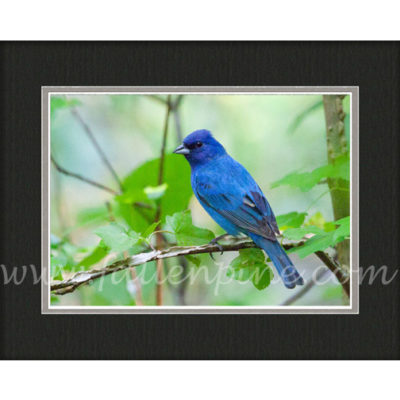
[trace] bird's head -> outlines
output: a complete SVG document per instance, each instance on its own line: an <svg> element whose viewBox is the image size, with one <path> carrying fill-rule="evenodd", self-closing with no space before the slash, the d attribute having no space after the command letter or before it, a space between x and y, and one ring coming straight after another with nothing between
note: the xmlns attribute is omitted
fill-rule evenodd
<svg viewBox="0 0 400 400"><path fill-rule="evenodd" d="M213 137L210 131L204 129L200 130L197 130L185 137L182 144L175 149L174 153L179 154L183 154L192 166L200 165L226 154L224 147Z"/></svg>

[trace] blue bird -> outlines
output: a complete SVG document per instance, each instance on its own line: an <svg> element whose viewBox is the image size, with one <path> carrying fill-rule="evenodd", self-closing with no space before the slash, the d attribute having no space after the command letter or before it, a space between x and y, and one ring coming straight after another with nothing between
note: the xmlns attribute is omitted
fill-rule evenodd
<svg viewBox="0 0 400 400"><path fill-rule="evenodd" d="M280 232L273 212L267 200L258 185L246 169L239 163L229 156L224 148L212 135L209 130L198 130L191 133L183 140L183 144L177 147L174 152L185 156L191 167L191 183L193 191L198 200L211 217L230 235L236 235L243 233L250 237L257 245L265 251L275 266L286 288L293 288L297 285L303 285L304 281L279 243L275 235ZM221 235L212 242L215 243L225 235Z"/></svg>

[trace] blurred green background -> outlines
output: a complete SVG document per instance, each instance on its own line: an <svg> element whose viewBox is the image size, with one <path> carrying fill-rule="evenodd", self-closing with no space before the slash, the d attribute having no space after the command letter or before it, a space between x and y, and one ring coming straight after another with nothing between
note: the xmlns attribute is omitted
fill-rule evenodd
<svg viewBox="0 0 400 400"><path fill-rule="evenodd" d="M322 96L318 95L184 95L179 104L179 122L183 136L197 129L209 129L224 146L230 155L245 166L259 184L277 216L295 211L307 213L306 221L313 218L324 222L333 220L332 204L327 185L316 185L306 192L289 185L271 188L272 183L295 171L306 172L327 164L326 131ZM166 112L165 96L89 94L53 97L51 115L51 154L60 166L117 190L118 186L87 135L83 126L71 111L75 106L82 119L90 128L99 144L122 181L145 162L159 158ZM141 233L148 224L138 213L127 216L131 209L127 204L133 198L147 200L141 187L141 198L134 189L122 201L116 201L112 194L61 173L51 166L51 227L54 264L61 267L61 274L52 278L64 279L80 268L102 266L112 258L109 254L98 262L84 267L79 263L97 249L101 238L93 232L110 222L110 217ZM272 284L263 290L257 290L251 282L240 282L226 277L226 268L237 253L231 252L215 256L216 263L207 255L201 257L201 265L206 265L210 277L218 277L208 284L201 273L190 285L167 283L163 286L164 305L280 305L295 293L287 289L281 284ZM130 274L125 271L80 288L73 293L62 296L52 296L52 305L135 305L138 287ZM166 161L167 193L174 188L176 197L184 205L187 193L191 193L188 165L181 155L168 155ZM348 303L340 285L328 271L325 275L328 282L311 290L294 305L343 305ZM155 262L135 268L138 275L148 277L146 282L140 282L143 305L155 305ZM190 195L189 205L194 225L212 230L216 235L223 233L202 208L194 197ZM302 259L293 253L292 259L307 282L321 262L314 254ZM180 142L175 115L170 114L166 153L170 154ZM157 186L157 174L147 173L139 177L145 186ZM180 260L172 258L164 266L166 274ZM187 262L187 271L198 268L191 262ZM344 99L345 110L349 112L349 100ZM174 187L167 179L179 181ZM348 115L346 121L346 134L348 138ZM140 212L151 214L147 209Z"/></svg>

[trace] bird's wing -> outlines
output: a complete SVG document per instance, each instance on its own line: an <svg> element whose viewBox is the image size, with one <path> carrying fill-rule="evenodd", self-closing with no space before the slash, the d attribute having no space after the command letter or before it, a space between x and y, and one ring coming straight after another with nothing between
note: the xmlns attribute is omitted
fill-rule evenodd
<svg viewBox="0 0 400 400"><path fill-rule="evenodd" d="M271 240L276 240L275 234L280 233L272 210L261 190L247 171L240 164L236 163L223 170L214 171L210 171L197 175L195 181L196 190L199 200L215 211L242 230L254 233Z"/></svg>

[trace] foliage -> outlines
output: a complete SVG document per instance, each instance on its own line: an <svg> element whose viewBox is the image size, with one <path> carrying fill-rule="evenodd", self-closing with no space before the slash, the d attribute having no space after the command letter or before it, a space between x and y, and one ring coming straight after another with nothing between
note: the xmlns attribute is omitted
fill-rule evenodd
<svg viewBox="0 0 400 400"><path fill-rule="evenodd" d="M207 244L214 238L214 234L209 230L201 228L196 227L192 224L191 211L186 209L185 211L176 213L171 216L167 216L166 222L168 227L174 232L176 239L177 244L183 246L198 245Z"/></svg>
<svg viewBox="0 0 400 400"><path fill-rule="evenodd" d="M283 230L289 228L296 228L302 225L304 221L307 214L308 213L302 212L303 213L293 212L289 212L291 213L281 215L276 218L278 225L282 231Z"/></svg>
<svg viewBox="0 0 400 400"><path fill-rule="evenodd" d="M245 249L239 250L239 256L232 260L227 271L227 275L239 281L251 281L258 290L262 290L269 286L274 274L265 261L265 256L262 250L254 248L255 249Z"/></svg>
<svg viewBox="0 0 400 400"><path fill-rule="evenodd" d="M192 222L191 211L186 209L185 211L176 213L171 216L166 216L166 224L168 229L173 232L176 240L176 243L181 246L200 245L209 243L214 238L214 234L209 230L194 226ZM199 267L201 263L201 256L190 255L185 258Z"/></svg>
<svg viewBox="0 0 400 400"><path fill-rule="evenodd" d="M51 97L50 106L50 110L51 118L53 119L55 115L56 112L61 109L67 109L71 107L78 106L82 103L77 99L69 99L63 96L58 96L52 95Z"/></svg>
<svg viewBox="0 0 400 400"><path fill-rule="evenodd" d="M302 246L296 247L291 250L292 253L295 252L302 258L303 258L313 253L327 249L329 247L333 247L337 244L350 236L350 217L346 217L334 222L338 225L336 229L328 231L325 231L315 226L307 225L301 228L295 228L284 231L284 236L289 239L298 240L312 233L312 235Z"/></svg>
<svg viewBox="0 0 400 400"><path fill-rule="evenodd" d="M130 229L126 229L122 226L116 223L112 223L96 230L95 232L103 241L105 246L112 251L117 252L122 252L126 251L134 246L140 239L140 235L136 232Z"/></svg>
<svg viewBox="0 0 400 400"><path fill-rule="evenodd" d="M300 188L301 191L305 192L310 190L316 185L321 183L323 179L330 178L340 178L347 181L350 181L350 164L349 154L347 153L337 158L334 164L328 164L315 169L310 172L301 173L297 171L291 173L279 180L272 183L271 188L275 188L284 185L288 185Z"/></svg>
<svg viewBox="0 0 400 400"><path fill-rule="evenodd" d="M160 159L158 158L147 162L135 169L124 179L122 183L124 190L123 194L116 197L117 205L116 213L123 218L128 225L133 229L137 231L142 231L146 229L149 224L149 220L154 221L157 204L160 204L161 212L160 220L163 222L166 216L187 208L190 199L192 195L190 184L190 169L183 157L178 157L172 154L166 154L164 162L164 184L159 186L151 186L150 183L157 183L159 169ZM147 205L148 209L134 205L140 203Z"/></svg>

